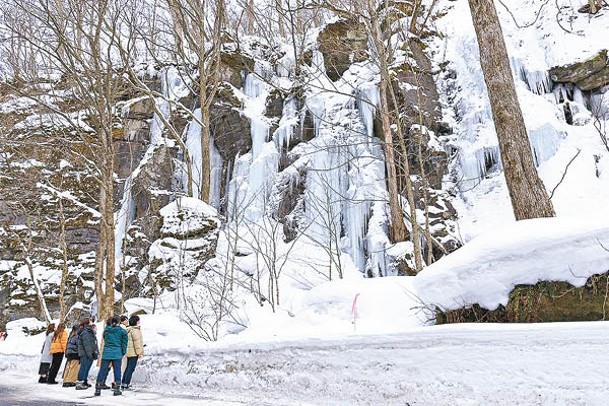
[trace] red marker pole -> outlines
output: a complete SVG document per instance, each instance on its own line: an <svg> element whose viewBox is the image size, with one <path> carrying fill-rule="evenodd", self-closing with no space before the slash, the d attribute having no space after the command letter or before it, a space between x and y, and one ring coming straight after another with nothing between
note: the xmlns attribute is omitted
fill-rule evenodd
<svg viewBox="0 0 609 406"><path fill-rule="evenodd" d="M357 312L357 302L360 295L360 293L357 293L354 298L352 305L352 323L354 326L354 332L356 329L356 320L358 315Z"/></svg>

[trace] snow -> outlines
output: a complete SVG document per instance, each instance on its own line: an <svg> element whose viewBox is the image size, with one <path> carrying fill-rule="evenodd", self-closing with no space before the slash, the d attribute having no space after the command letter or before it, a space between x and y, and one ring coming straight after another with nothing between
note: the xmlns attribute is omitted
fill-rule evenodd
<svg viewBox="0 0 609 406"><path fill-rule="evenodd" d="M452 254L444 257L418 274L414 284L421 299L428 305L437 304L440 308L454 309L475 303L492 310L500 304L506 305L510 293L517 284L533 285L540 281L565 281L577 287L584 285L588 277L596 273L602 273L609 269L609 252L603 247L609 247L609 219L548 218L522 221L494 230L473 240Z"/></svg>
<svg viewBox="0 0 609 406"><path fill-rule="evenodd" d="M204 226L209 219L217 217L217 211L212 207L203 201L198 199L187 197L181 197L161 209L160 213L163 218L163 225L161 229L162 234L172 234L186 235L191 231L199 229Z"/></svg>
<svg viewBox="0 0 609 406"><path fill-rule="evenodd" d="M84 399L85 393L46 385L42 390L31 391L36 378L37 356L1 356L0 362L3 378L2 384L26 399L37 397L96 405L163 405L167 404L246 405L373 405L469 406L478 405L512 406L517 405L565 406L570 405L602 406L606 404L608 379L605 372L609 363L604 336L607 322L588 323L557 323L522 325L451 325L426 328L412 328L402 333L370 336L346 336L324 340L306 339L190 346L182 331L168 331L166 342L180 341L183 350L166 349L159 352L149 348L136 369L133 381L139 389L114 398L105 390L100 398ZM147 315L141 321L145 341L151 328ZM27 343L39 350L41 337L30 337ZM0 342L0 352L5 342Z"/></svg>
<svg viewBox="0 0 609 406"><path fill-rule="evenodd" d="M602 202L609 198L609 186L607 178L602 176L609 155L593 125L590 109L593 101L601 99L602 89L595 94L587 95L572 86L553 83L547 72L553 66L568 64L588 59L606 46L606 30L609 14L604 12L592 17L575 11L571 2L559 2L555 5L542 0L525 0L509 4L509 14L502 4L496 4L516 81L517 92L540 176L550 194L559 182L569 162L580 149L580 156L574 161L552 200L558 216L577 216L583 213L603 213ZM459 215L459 228L463 241L468 241L490 229L500 227L513 221L513 215L502 171L498 146L478 57L477 43L467 2L440 2L439 9L448 12L433 23L435 29L445 34L442 40L436 40L433 44L435 64L449 62L448 67L454 71L454 80L447 77L438 80L444 104L444 119L452 124L455 134L448 139L448 144L457 154L453 167L455 183L459 193L453 203ZM566 103L573 113L572 124L568 124L564 111ZM601 114L601 125L606 125L607 118Z"/></svg>
<svg viewBox="0 0 609 406"><path fill-rule="evenodd" d="M590 96L569 85L555 85L547 73L549 67L588 58L606 43L607 12L592 18L581 15L568 16L540 0L524 0L510 7L518 22L532 22L535 10L542 10L531 27L516 28L506 10L500 10L518 93L540 177L552 195L558 217L515 222L502 173L495 131L478 61L477 46L466 2L443 1L438 6L448 13L432 22L444 36L433 61L438 65L446 60L457 77L451 81L440 77L446 118L456 133L441 141L456 152L453 171L457 175L455 204L464 247L433 264L414 277L395 277L389 261L411 250L411 243L391 244L387 236L387 201L381 145L373 136L374 113L378 104L377 73L372 63L353 64L336 83L326 78L323 55L313 45L312 66L304 68L309 84L303 101L315 124L315 138L291 149L293 163L278 174L279 153L293 141L294 128L303 117L294 98L287 100L277 130L270 135L271 122L264 116L270 86L259 78L274 70L257 57L255 72L247 74L244 89L235 91L251 124L252 150L226 165L233 175L228 189L230 221L220 233L216 258L207 264L190 286L163 293L153 299L136 298L126 301L127 312L141 311L146 354L134 378L145 390L112 399L112 404L195 404L187 395L207 397L200 404L241 404L594 405L606 405L609 359L605 352L607 322L533 325L471 325L433 326L433 308L453 309L477 303L490 309L506 303L513 286L546 280L565 281L581 287L589 276L609 270L609 220L606 216L606 203L609 199L609 156L593 127L591 109L609 107L602 91ZM187 235L206 221L218 223L221 159L211 140L212 190L211 206L195 198L181 198L162 209L164 234ZM33 382L42 336L26 336L20 328L37 322L24 320L9 325L9 339L0 342L0 368L7 383L28 394L20 381L26 372ZM285 243L281 225L265 213L279 179L295 184L302 171L307 173L302 212L305 222L296 241ZM164 140L162 124L156 114L151 125L150 148L126 185L126 194L117 217L126 228L130 222L129 183ZM163 115L168 114L169 100L177 100L188 91L175 67L162 72L163 95L156 100ZM192 119L185 134L196 187L200 182L200 126ZM151 247L150 258L164 258L179 245L185 251L205 247L205 240L190 239L182 243L169 236ZM236 286L220 299L231 311L224 320L214 320L216 283L223 283L230 266L234 265ZM183 322L190 309L205 317L201 323L218 322L217 342L204 342L201 327ZM286 91L290 88L291 53L285 53L277 64L277 76L269 79ZM39 395L97 404L110 403L108 399L79 399L79 392L50 388ZM38 114L19 124L23 128L57 118ZM22 99L0 106L0 111L30 108ZM38 267L35 274L56 282L59 273ZM572 123L566 123L565 103L573 113ZM574 32L566 34L555 19L557 11L559 22ZM124 227L118 227L117 245L123 239ZM30 278L23 266L16 276ZM14 263L0 262L0 268L13 268ZM432 136L433 148L444 147ZM383 278L364 278L365 273ZM601 114L602 126L609 117Z"/></svg>

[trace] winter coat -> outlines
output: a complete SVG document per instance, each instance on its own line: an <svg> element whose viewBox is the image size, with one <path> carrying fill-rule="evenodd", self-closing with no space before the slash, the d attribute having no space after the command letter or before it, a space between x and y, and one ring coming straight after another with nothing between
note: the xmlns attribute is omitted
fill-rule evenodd
<svg viewBox="0 0 609 406"><path fill-rule="evenodd" d="M96 334L90 326L86 326L78 335L78 356L81 357L87 356L85 357L92 359L97 359L99 353Z"/></svg>
<svg viewBox="0 0 609 406"><path fill-rule="evenodd" d="M104 341L104 346L102 355L102 359L121 359L126 354L128 342L128 336L126 330L117 325L107 326L104 331L103 335Z"/></svg>
<svg viewBox="0 0 609 406"><path fill-rule="evenodd" d="M134 357L138 356L143 355L144 351L144 347L143 342L141 331L139 326L128 326L127 329L129 341L128 339L128 345L126 355L128 357Z"/></svg>
<svg viewBox="0 0 609 406"><path fill-rule="evenodd" d="M68 338L65 354L68 359L78 359L78 345L79 335L75 334Z"/></svg>
<svg viewBox="0 0 609 406"><path fill-rule="evenodd" d="M50 353L51 342L54 335L55 334L51 333L46 336L44 344L41 353L41 358L40 362L43 363L51 363L52 361L52 356Z"/></svg>
<svg viewBox="0 0 609 406"><path fill-rule="evenodd" d="M51 354L60 353L65 353L67 345L68 335L68 334L65 330L61 332L59 336L55 335L53 340L51 342L50 348L50 352Z"/></svg>

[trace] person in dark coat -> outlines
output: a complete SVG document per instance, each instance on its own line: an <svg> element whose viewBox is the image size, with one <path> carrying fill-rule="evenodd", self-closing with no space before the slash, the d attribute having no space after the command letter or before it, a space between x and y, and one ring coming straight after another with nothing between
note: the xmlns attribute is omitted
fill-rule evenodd
<svg viewBox="0 0 609 406"><path fill-rule="evenodd" d="M117 315L107 320L107 325L103 332L104 346L102 354L100 368L97 378L96 384L95 395L100 396L102 387L106 379L111 365L113 370L115 387L114 392L114 396L123 394L120 389L121 381L121 365L122 357L126 354L128 342L128 336L126 330L120 326L120 319Z"/></svg>
<svg viewBox="0 0 609 406"><path fill-rule="evenodd" d="M87 381L87 378L91 367L94 360L98 358L99 354L97 339L95 329L95 325L91 324L89 318L86 318L81 321L80 332L78 335L78 355L80 359L80 366L78 374L78 383L76 386L76 390L83 390L89 388L90 386Z"/></svg>
<svg viewBox="0 0 609 406"><path fill-rule="evenodd" d="M78 333L80 332L80 328L79 324L75 324L72 328L68 340L65 355L67 360L63 374L63 387L72 387L76 386L78 378L78 373L80 366L80 359L78 355Z"/></svg>

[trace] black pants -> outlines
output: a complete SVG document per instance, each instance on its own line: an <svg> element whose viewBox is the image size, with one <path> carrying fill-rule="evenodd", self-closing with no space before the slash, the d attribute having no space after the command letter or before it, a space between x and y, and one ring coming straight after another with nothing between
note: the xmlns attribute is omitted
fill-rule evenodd
<svg viewBox="0 0 609 406"><path fill-rule="evenodd" d="M53 353L52 356L52 361L49 372L48 378L48 382L55 382L64 357L64 353Z"/></svg>

